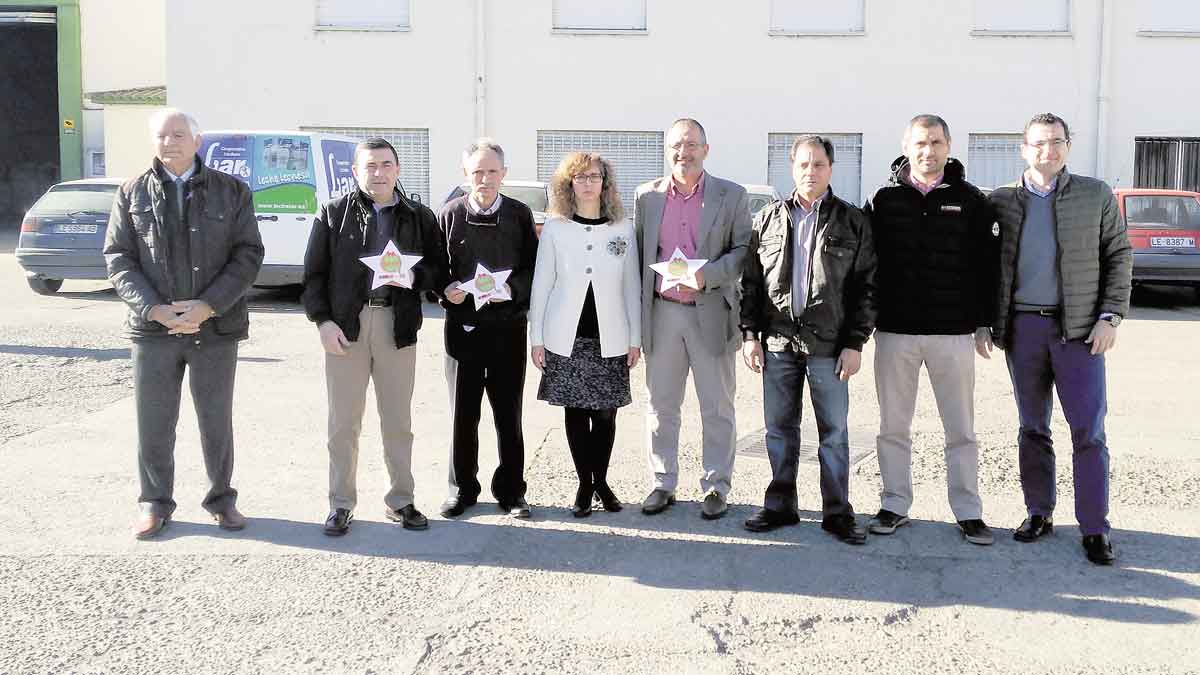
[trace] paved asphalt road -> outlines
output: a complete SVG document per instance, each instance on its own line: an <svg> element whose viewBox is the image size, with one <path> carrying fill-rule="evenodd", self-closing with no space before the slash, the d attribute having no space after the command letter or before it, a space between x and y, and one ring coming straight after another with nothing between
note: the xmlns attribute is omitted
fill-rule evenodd
<svg viewBox="0 0 1200 675"><path fill-rule="evenodd" d="M119 334L123 307L103 282L67 282L57 297L35 296L26 287L7 238L0 246L0 673L250 672L465 673L1200 673L1200 395L1199 308L1189 291L1143 292L1108 362L1113 483L1111 501L1118 566L1098 569L1084 561L1073 521L1069 434L1060 416L1054 425L1061 452L1058 532L1046 541L1023 546L1010 538L1023 513L1015 464L1015 411L1003 359L979 360L976 391L985 517L996 530L997 544L986 549L963 543L946 506L940 424L925 380L914 426L914 524L856 548L820 532L816 466L801 466L802 524L762 536L741 529L769 481L769 465L751 448L762 426L760 382L739 365L737 405L741 445L729 515L714 523L699 519L699 420L690 391L683 434L681 502L664 514L646 518L635 507L647 490L641 367L634 372L636 402L621 413L611 479L628 508L575 521L567 510L575 487L559 411L537 401L533 369L524 392L527 470L534 520L518 523L499 514L488 498L458 522L435 515L444 494L448 437L439 312L431 306L421 337L415 410L417 502L433 521L427 533L405 532L383 518L384 479L376 415L369 409L362 439L358 520L344 539L322 537L326 492L322 358L314 329L288 294L254 291L251 339L241 349L236 400L239 505L252 520L244 533L221 533L198 505L205 489L194 416L186 400L178 431L176 519L159 541L137 542L128 534L136 502L135 439L128 342ZM851 496L863 517L878 509L879 471L871 447L877 416L869 347L863 372L851 382L853 439L866 449L853 471ZM482 426L482 476L495 466L494 436L486 416Z"/></svg>

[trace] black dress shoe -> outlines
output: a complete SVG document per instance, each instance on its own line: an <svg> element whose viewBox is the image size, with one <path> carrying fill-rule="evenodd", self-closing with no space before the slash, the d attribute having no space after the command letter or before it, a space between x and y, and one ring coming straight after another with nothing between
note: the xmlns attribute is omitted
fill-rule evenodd
<svg viewBox="0 0 1200 675"><path fill-rule="evenodd" d="M795 525L800 521L799 516L794 512L777 511L764 508L760 509L744 522L744 527L748 530L755 532L767 532L783 526Z"/></svg>
<svg viewBox="0 0 1200 675"><path fill-rule="evenodd" d="M440 508L440 512L443 517L451 518L461 515L470 507L476 504L477 498L472 497L470 498L455 495L447 498L442 504Z"/></svg>
<svg viewBox="0 0 1200 675"><path fill-rule="evenodd" d="M580 486L577 490L575 501L571 507L571 513L576 518L582 518L590 516L592 512L592 502L593 488L590 486Z"/></svg>
<svg viewBox="0 0 1200 675"><path fill-rule="evenodd" d="M1097 565L1112 565L1115 560L1115 555L1109 538L1107 534L1100 534L1096 535L1087 535L1082 538L1082 545L1086 552L1087 559Z"/></svg>
<svg viewBox="0 0 1200 675"><path fill-rule="evenodd" d="M531 510L529 505L523 497L506 505L500 505L501 510L507 511L508 515L513 518L522 519L529 519L531 516Z"/></svg>
<svg viewBox="0 0 1200 675"><path fill-rule="evenodd" d="M415 530L424 530L428 528L428 520L421 512L416 509L414 505L410 504L398 510L387 509L386 514L387 518L395 522L401 523L404 529Z"/></svg>
<svg viewBox="0 0 1200 675"><path fill-rule="evenodd" d="M330 512L324 524L323 533L328 536L341 536L347 533L353 520L353 514L351 510L343 508L337 508Z"/></svg>
<svg viewBox="0 0 1200 675"><path fill-rule="evenodd" d="M841 541L854 545L861 545L866 543L867 535L867 528L858 523L852 514L841 514L824 518L821 525L822 529L832 534Z"/></svg>
<svg viewBox="0 0 1200 675"><path fill-rule="evenodd" d="M1018 541L1027 543L1035 541L1040 538L1053 532L1053 524L1051 519L1047 517L1039 515L1031 515L1023 521L1021 525L1014 531L1013 538Z"/></svg>
<svg viewBox="0 0 1200 675"><path fill-rule="evenodd" d="M661 489L655 489L646 497L642 504L642 510L644 514L651 515L659 513L667 509L670 505L675 503L675 497L673 492Z"/></svg>
<svg viewBox="0 0 1200 675"><path fill-rule="evenodd" d="M601 483L596 485L595 490L595 494L602 504L605 511L610 512L618 512L622 510L623 506L621 502L606 483Z"/></svg>

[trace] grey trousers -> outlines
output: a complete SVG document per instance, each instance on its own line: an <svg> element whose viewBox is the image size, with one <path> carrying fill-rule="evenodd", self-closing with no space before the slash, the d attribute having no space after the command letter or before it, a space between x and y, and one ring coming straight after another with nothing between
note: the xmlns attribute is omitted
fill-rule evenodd
<svg viewBox="0 0 1200 675"><path fill-rule="evenodd" d="M328 402L329 504L331 509L342 508L354 510L357 500L357 468L362 421L365 410L368 381L373 381L382 438L384 459L391 483L383 501L389 509L399 510L413 503L414 483L411 467L413 436L411 429L411 402L414 390L416 355L415 344L398 350L395 345L393 309L364 307L359 315L361 329L357 340L345 348L345 355L324 354Z"/></svg>
<svg viewBox="0 0 1200 675"><path fill-rule="evenodd" d="M896 514L907 515L913 500L911 469L911 426L915 411L920 369L923 364L927 371L945 434L944 454L947 474L947 496L956 521L982 518L982 505L978 490L978 447L974 430L974 335L913 335L877 332L874 367L881 422L876 446L882 481L881 507Z"/></svg>
<svg viewBox="0 0 1200 675"><path fill-rule="evenodd" d="M139 498L139 508L168 518L177 507L173 497L174 469L174 453L184 374L186 369L200 431L201 447L210 487L201 505L212 514L222 511L236 503L237 492L231 486L234 458L232 407L238 344L233 340L213 340L202 334L171 336L134 342L132 349L135 397L138 421L138 466L141 492Z"/></svg>
<svg viewBox="0 0 1200 675"><path fill-rule="evenodd" d="M700 482L703 493L714 491L726 497L730 489L735 457L735 418L734 397L736 384L733 352L717 355L708 352L701 338L701 329L694 307L656 299L653 316L653 351L645 356L648 401L647 418L649 466L654 476L653 488L674 491L678 482L678 448L681 420L681 409L689 370L692 375L699 402L703 436L702 445L703 471Z"/></svg>

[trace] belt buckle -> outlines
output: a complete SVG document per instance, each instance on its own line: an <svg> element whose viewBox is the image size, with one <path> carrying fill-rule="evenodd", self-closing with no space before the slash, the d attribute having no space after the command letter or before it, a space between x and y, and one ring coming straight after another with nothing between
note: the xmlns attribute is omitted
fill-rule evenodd
<svg viewBox="0 0 1200 675"><path fill-rule="evenodd" d="M374 308L381 308L386 307L390 305L390 300L383 298L368 298L368 306Z"/></svg>
<svg viewBox="0 0 1200 675"><path fill-rule="evenodd" d="M1037 314L1043 317L1053 317L1057 315L1057 310L1053 309L1037 309Z"/></svg>

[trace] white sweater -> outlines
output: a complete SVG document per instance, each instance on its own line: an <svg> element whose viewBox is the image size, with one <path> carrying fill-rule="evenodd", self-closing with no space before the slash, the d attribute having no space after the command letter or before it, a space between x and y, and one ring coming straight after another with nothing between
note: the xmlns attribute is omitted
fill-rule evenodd
<svg viewBox="0 0 1200 675"><path fill-rule="evenodd" d="M629 348L641 346L640 305L641 274L634 225L627 219L604 225L587 225L558 217L550 217L544 223L539 244L533 281L529 316L531 345L542 345L548 350L562 356L571 356L577 327L590 283L594 292L602 356L613 357L627 354Z"/></svg>

